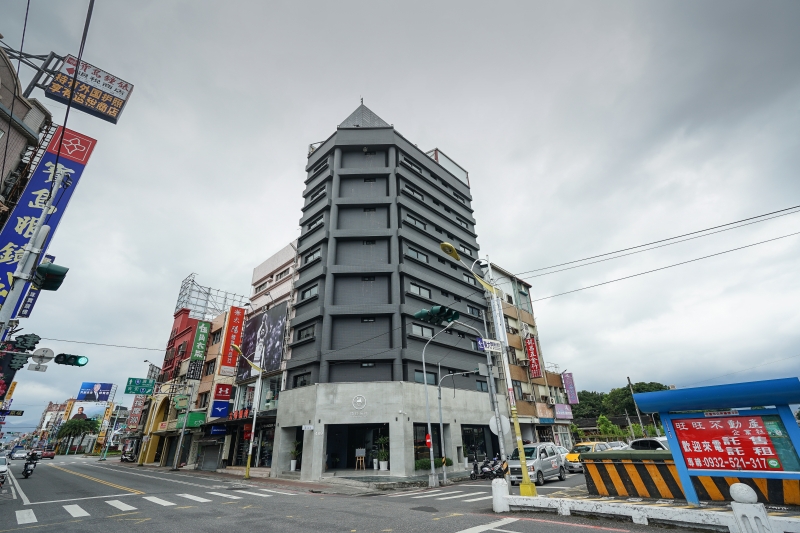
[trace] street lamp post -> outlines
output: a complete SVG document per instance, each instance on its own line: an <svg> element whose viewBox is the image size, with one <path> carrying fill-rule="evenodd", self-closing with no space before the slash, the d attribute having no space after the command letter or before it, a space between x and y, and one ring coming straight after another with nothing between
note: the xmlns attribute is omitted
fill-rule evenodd
<svg viewBox="0 0 800 533"><path fill-rule="evenodd" d="M235 345L232 345L233 349L258 373L254 394L253 411L253 419L247 457L244 479L250 479L250 468L256 430L256 425L260 402L260 396L262 381L263 369L251 362L243 354L239 346Z"/></svg>
<svg viewBox="0 0 800 533"><path fill-rule="evenodd" d="M114 417L109 429L106 430L105 445L103 454L99 461L105 461L110 443L110 437L113 437L113 430L115 423L118 418L119 414L119 410L117 410Z"/></svg>
<svg viewBox="0 0 800 533"><path fill-rule="evenodd" d="M522 441L513 388L506 351L508 345L504 327L501 302L498 298L495 287L478 277L470 267L470 272L475 278L491 295L491 309L497 335L502 348L501 357L507 386L509 407L516 435L516 440L522 474L522 481L520 485L520 496L537 496L535 486L531 483L527 468L524 446ZM439 246L444 253L465 265L454 246L449 243L443 242ZM502 426L500 418L497 418L498 436L502 436ZM492 276L491 263L487 261L489 270L490 281Z"/></svg>

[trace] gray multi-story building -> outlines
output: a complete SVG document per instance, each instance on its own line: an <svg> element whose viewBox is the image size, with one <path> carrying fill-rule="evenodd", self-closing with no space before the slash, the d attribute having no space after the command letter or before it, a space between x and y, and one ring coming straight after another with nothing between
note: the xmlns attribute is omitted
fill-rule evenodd
<svg viewBox="0 0 800 533"><path fill-rule="evenodd" d="M484 332L485 294L469 271L439 250L442 241L453 243L469 266L479 255L468 173L437 149L425 153L362 104L324 141L309 147L298 251L299 262L292 319L291 355L286 364L286 385L278 409L273 476L289 469L291 451L302 449L299 459L303 479L318 479L331 470L356 467L358 454L365 453L368 469L379 451L378 437L389 437L389 473L402 476L427 473L415 470L415 460L427 458L424 383L437 384L446 374L473 370L486 361L485 353L477 350L476 333L457 324L431 341L426 351L427 378L422 371L422 348L441 328L415 320L414 312L440 304L459 310L462 321ZM448 377L443 402L445 453L463 469L465 458L496 454L499 444L487 427L491 412L486 376ZM430 387L431 414L436 424L432 438L436 457L441 457L436 388Z"/></svg>

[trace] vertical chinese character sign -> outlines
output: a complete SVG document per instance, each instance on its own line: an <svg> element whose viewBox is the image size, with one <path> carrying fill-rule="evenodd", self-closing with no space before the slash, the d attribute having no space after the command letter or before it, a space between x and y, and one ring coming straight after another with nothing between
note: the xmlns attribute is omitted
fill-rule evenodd
<svg viewBox="0 0 800 533"><path fill-rule="evenodd" d="M49 211L46 223L52 228L42 249L47 248L78 184L83 171L96 144L96 140L76 132L59 127L32 175L24 191L0 235L0 305L5 302L11 283L13 273L22 257L24 247L32 236L47 201L56 174L55 161L62 134L63 138L58 165L58 172L71 182L71 187L63 187L55 193L55 200Z"/></svg>
<svg viewBox="0 0 800 533"><path fill-rule="evenodd" d="M197 325L195 336L190 354L187 372L187 379L197 380L201 379L203 365L205 360L207 343L211 326L210 322L200 321Z"/></svg>
<svg viewBox="0 0 800 533"><path fill-rule="evenodd" d="M565 372L562 375L563 382L566 392L569 404L578 404L579 400L574 382L573 374Z"/></svg>
<svg viewBox="0 0 800 533"><path fill-rule="evenodd" d="M532 378L539 378L543 377L535 338L536 337L530 336L525 339L525 348L527 356L528 356L530 373Z"/></svg>
<svg viewBox="0 0 800 533"><path fill-rule="evenodd" d="M231 307L228 313L221 350L222 350L218 374L222 376L235 376L238 359L238 353L233 349L233 345L241 345L245 313L245 309L238 307Z"/></svg>

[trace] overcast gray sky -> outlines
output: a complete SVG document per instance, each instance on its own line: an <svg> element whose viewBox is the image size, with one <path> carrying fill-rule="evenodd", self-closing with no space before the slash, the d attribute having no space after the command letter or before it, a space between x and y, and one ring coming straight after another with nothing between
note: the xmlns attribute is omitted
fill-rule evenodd
<svg viewBox="0 0 800 533"><path fill-rule="evenodd" d="M439 147L470 172L479 243L494 261L515 273L606 252L800 204L800 2L691 2L373 2L209 2L193 1L97 2L83 59L136 85L118 126L73 110L68 126L99 141L50 249L71 272L59 292L43 294L24 329L43 337L164 348L181 280L194 271L200 284L247 294L252 268L297 236L307 145L327 138L364 98L365 104L422 149ZM681 386L796 376L800 359L800 235L664 271L535 304L545 359L573 372L579 389L606 390L633 381L657 381ZM81 369L51 365L47 374L20 371L14 405L27 415L10 421L7 428L35 425L44 404L76 394L81 381L123 381L146 373L145 359L160 361L164 354L49 341L39 345L88 356L91 364ZM534 299L798 231L800 214L678 245L532 280ZM87 2L32 1L24 50L35 53L77 54ZM6 0L0 4L0 31L10 45L19 46L26 1ZM33 92L61 122L66 107ZM24 84L32 72L23 67Z"/></svg>

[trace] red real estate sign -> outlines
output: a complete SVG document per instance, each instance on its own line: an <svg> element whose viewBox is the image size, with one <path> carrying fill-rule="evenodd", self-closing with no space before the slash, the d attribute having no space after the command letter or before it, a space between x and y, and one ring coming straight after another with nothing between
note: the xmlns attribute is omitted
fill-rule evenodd
<svg viewBox="0 0 800 533"><path fill-rule="evenodd" d="M724 470L781 471L783 468L761 416L739 416L714 418L674 420L673 424L687 467L691 469Z"/></svg>
<svg viewBox="0 0 800 533"><path fill-rule="evenodd" d="M532 378L541 378L542 374L540 362L536 345L535 337L531 336L525 339L525 349L528 357L530 374Z"/></svg>

